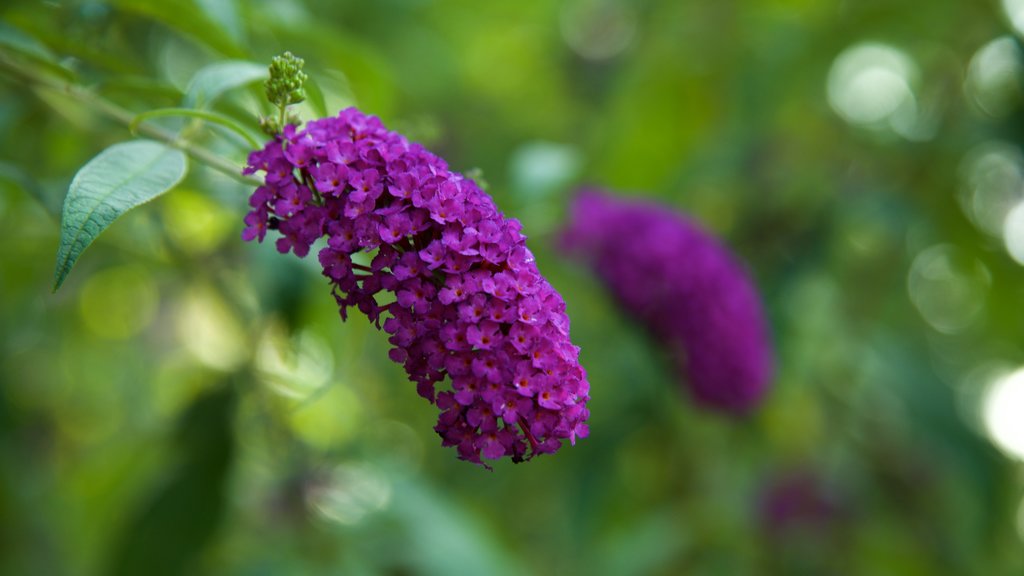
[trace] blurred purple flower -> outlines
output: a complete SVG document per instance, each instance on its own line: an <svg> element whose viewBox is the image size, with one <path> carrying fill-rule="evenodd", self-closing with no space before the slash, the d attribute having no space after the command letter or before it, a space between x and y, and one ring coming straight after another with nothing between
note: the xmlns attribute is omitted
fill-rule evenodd
<svg viewBox="0 0 1024 576"><path fill-rule="evenodd" d="M765 394L773 374L772 349L759 295L739 261L715 238L690 219L667 208L650 203L621 200L595 190L586 189L579 192L572 209L572 220L562 234L563 249L587 262L611 290L622 306L643 323L668 350L684 374L693 397L699 404L726 412L743 413L753 408Z"/></svg>
<svg viewBox="0 0 1024 576"><path fill-rule="evenodd" d="M782 530L810 526L823 525L839 519L845 515L843 504L837 493L832 489L817 475L807 470L795 470L775 478L763 487L758 504L758 512L759 520L766 534L777 535Z"/></svg>
<svg viewBox="0 0 1024 576"><path fill-rule="evenodd" d="M473 181L450 171L442 159L384 127L378 119L350 107L335 117L311 121L303 131L288 125L283 134L250 155L246 174L265 172L265 183L252 194L243 239L262 241L268 229L278 231L277 250L305 256L315 242L327 236L318 256L344 320L353 306L390 335L390 359L403 365L420 394L441 409L436 429L444 446L456 446L460 458L476 463L508 456L517 463L536 454L557 452L562 439L574 440L587 435L589 384L569 335L569 323L562 298L540 274L516 220L503 217L492 201ZM434 387L448 377L452 388L440 391ZM365 253L367 265L352 261L354 254Z"/></svg>

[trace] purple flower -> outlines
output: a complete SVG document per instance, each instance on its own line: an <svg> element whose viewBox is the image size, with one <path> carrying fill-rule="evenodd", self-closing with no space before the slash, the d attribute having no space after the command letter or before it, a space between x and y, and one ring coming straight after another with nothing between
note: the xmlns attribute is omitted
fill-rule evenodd
<svg viewBox="0 0 1024 576"><path fill-rule="evenodd" d="M810 527L817 531L842 522L848 514L848 497L840 491L838 486L828 482L825 478L808 469L794 469L774 477L761 488L757 504L757 515L762 528L769 537L778 537L788 530Z"/></svg>
<svg viewBox="0 0 1024 576"><path fill-rule="evenodd" d="M572 209L572 221L562 234L563 248L586 261L609 287L622 306L644 324L658 341L663 342L685 376L694 400L706 407L741 414L755 406L766 392L773 374L773 359L768 330L757 291L739 261L719 241L687 217L655 204L624 201L594 190L581 190ZM521 332L512 332L512 345L521 345ZM530 299L523 299L526 313L531 314ZM520 307L520 321L530 323ZM532 350L544 349L544 344L530 346Z"/></svg>
<svg viewBox="0 0 1024 576"><path fill-rule="evenodd" d="M326 236L326 245L317 254L344 320L353 306L389 335L391 360L402 364L420 394L441 410L435 429L445 446L455 446L460 458L487 466L480 460L508 457L517 462L557 450L564 438L572 442L587 435L589 385L578 359L579 349L569 341L569 322L561 297L539 273L516 220L505 218L475 182L449 170L444 161L398 134L387 130L377 118L350 107L335 117L312 121L301 131L292 126L250 156L245 174L264 172L266 182L253 193L243 239L262 241L268 229L278 231L278 251L305 256L315 242ZM369 267L352 261L358 251L372 257ZM437 388L450 379L450 390Z"/></svg>

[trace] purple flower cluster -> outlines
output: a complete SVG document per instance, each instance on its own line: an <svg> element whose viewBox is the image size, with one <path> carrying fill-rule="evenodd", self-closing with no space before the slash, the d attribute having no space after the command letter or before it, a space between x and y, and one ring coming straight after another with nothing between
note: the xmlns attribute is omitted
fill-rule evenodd
<svg viewBox="0 0 1024 576"><path fill-rule="evenodd" d="M773 373L772 351L759 296L741 265L725 247L693 221L666 208L652 204L620 200L594 190L581 190L572 208L572 220L562 235L563 248L585 260L610 288L623 307L640 320L667 347L687 379L693 397L701 405L729 412L742 413L752 408L765 393Z"/></svg>
<svg viewBox="0 0 1024 576"><path fill-rule="evenodd" d="M344 320L350 308L356 308L390 335L390 358L403 366L420 394L442 410L435 428L445 446L456 446L460 458L476 463L508 456L517 463L536 454L557 452L563 438L572 442L587 435L589 384L569 335L569 321L562 298L540 274L516 220L503 217L489 197L473 181L450 171L442 159L384 127L380 120L349 107L334 117L312 121L301 132L291 125L263 149L252 153L245 173L265 172L265 183L252 194L243 239L262 241L268 229L278 230L277 250L303 257L325 235L326 243L317 253ZM452 388L438 391L435 387L448 377Z"/></svg>

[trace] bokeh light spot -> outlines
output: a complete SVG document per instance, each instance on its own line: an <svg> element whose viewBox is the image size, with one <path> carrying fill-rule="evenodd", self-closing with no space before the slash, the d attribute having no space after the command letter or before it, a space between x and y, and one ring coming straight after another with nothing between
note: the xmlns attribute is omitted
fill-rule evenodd
<svg viewBox="0 0 1024 576"><path fill-rule="evenodd" d="M1008 455L1017 459L1024 460L1024 420L1021 416L1024 412L1024 367L997 377L987 389L982 405L983 417L989 436L996 445Z"/></svg>
<svg viewBox="0 0 1024 576"><path fill-rule="evenodd" d="M260 341L256 358L256 366L262 380L276 392L290 398L297 399L305 399L328 382L333 372L334 358L331 350L324 340L308 329L289 339L285 336L283 326L275 324L266 331Z"/></svg>
<svg viewBox="0 0 1024 576"><path fill-rule="evenodd" d="M993 117L1004 117L1021 98L1021 82L1024 75L1021 52L1016 43L1011 37L1005 36L991 41L976 52L970 62L964 88L972 102L985 113Z"/></svg>
<svg viewBox="0 0 1024 576"><path fill-rule="evenodd" d="M861 43L848 48L837 57L829 72L827 88L829 102L835 112L849 123L867 128L892 130L908 138L913 136L919 121L917 101L913 89L917 75L917 68L911 57L897 49L880 43Z"/></svg>
<svg viewBox="0 0 1024 576"><path fill-rule="evenodd" d="M204 196L185 188L168 195L162 204L168 234L179 247L191 253L206 253L213 249L232 231L237 227L237 216L226 210L215 202Z"/></svg>
<svg viewBox="0 0 1024 576"><path fill-rule="evenodd" d="M86 327L98 336L113 339L123 339L136 335L152 321L156 311L158 302L158 293L156 285L146 270L136 265L126 265L105 270L91 276L83 286L80 297L80 312Z"/></svg>
<svg viewBox="0 0 1024 576"><path fill-rule="evenodd" d="M636 32L636 16L633 8L627 3L612 2L607 0L579 0L565 4L561 17L561 32L566 43L575 53L588 60L605 60L620 54L631 44Z"/></svg>
<svg viewBox="0 0 1024 576"><path fill-rule="evenodd" d="M1024 33L1024 0L1002 0L1002 5L1005 13L1011 24L1018 33Z"/></svg>
<svg viewBox="0 0 1024 576"><path fill-rule="evenodd" d="M1004 239L1006 248L1011 257L1017 262L1024 265L1024 201L1016 205L1007 215L1004 225Z"/></svg>
<svg viewBox="0 0 1024 576"><path fill-rule="evenodd" d="M976 147L966 155L961 165L961 186L959 196L961 206L969 218L980 230L996 237L1002 234L1007 214L1024 196L1024 159L1017 147L1005 142L997 141L990 141Z"/></svg>
<svg viewBox="0 0 1024 576"><path fill-rule="evenodd" d="M572 146L550 142L537 141L522 145L513 154L509 164L511 179L516 190L525 195L540 197L546 196L559 187L567 185L579 174L583 159L579 151Z"/></svg>
<svg viewBox="0 0 1024 576"><path fill-rule="evenodd" d="M341 524L353 525L358 523L369 514L384 509L390 503L392 490L390 481L379 469L367 463L356 463L336 467L325 482L311 487L306 494L307 504L324 519Z"/></svg>
<svg viewBox="0 0 1024 576"><path fill-rule="evenodd" d="M186 291L176 318L177 324L177 333L182 344L192 355L202 363L214 368L230 370L240 365L247 358L246 337L237 319L231 312L223 301L213 290L203 287L192 287Z"/></svg>
<svg viewBox="0 0 1024 576"><path fill-rule="evenodd" d="M924 250L915 257L908 274L908 290L910 298L924 319L937 331L947 334L957 333L971 325L981 314L991 282L990 272L982 263L963 251L951 245L935 245Z"/></svg>
<svg viewBox="0 0 1024 576"><path fill-rule="evenodd" d="M362 426L363 413L362 404L357 396L350 388L335 382L320 390L318 394L301 403L289 413L288 423L297 436L314 448L325 451L335 448L351 439Z"/></svg>

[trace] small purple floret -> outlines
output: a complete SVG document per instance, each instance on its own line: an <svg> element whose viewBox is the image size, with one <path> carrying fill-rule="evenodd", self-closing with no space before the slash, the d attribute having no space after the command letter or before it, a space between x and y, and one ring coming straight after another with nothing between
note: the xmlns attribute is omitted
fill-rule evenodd
<svg viewBox="0 0 1024 576"><path fill-rule="evenodd" d="M402 364L420 394L442 410L435 428L445 446L455 446L460 458L486 466L480 458L497 459L507 456L517 462L557 450L563 441L587 436L589 384L569 335L569 323L562 298L539 273L516 220L506 218L475 182L449 170L444 160L384 127L379 119L349 107L334 117L312 121L301 131L290 125L264 148L250 154L245 174L265 173L265 184L254 191L243 239L262 241L268 229L278 231L277 250L305 256L315 242L326 235L327 243L317 254L343 317L354 307L389 334L391 360ZM353 262L353 254L366 253L369 265ZM390 291L389 304L379 304L378 295ZM451 389L436 388L448 377Z"/></svg>
<svg viewBox="0 0 1024 576"><path fill-rule="evenodd" d="M641 321L667 349L685 375L694 400L707 407L733 413L745 413L758 404L768 388L773 375L773 353L759 295L742 265L717 239L690 219L657 204L621 200L594 190L582 190L572 207L572 220L562 236L564 249L586 261L609 287L622 306Z"/></svg>

